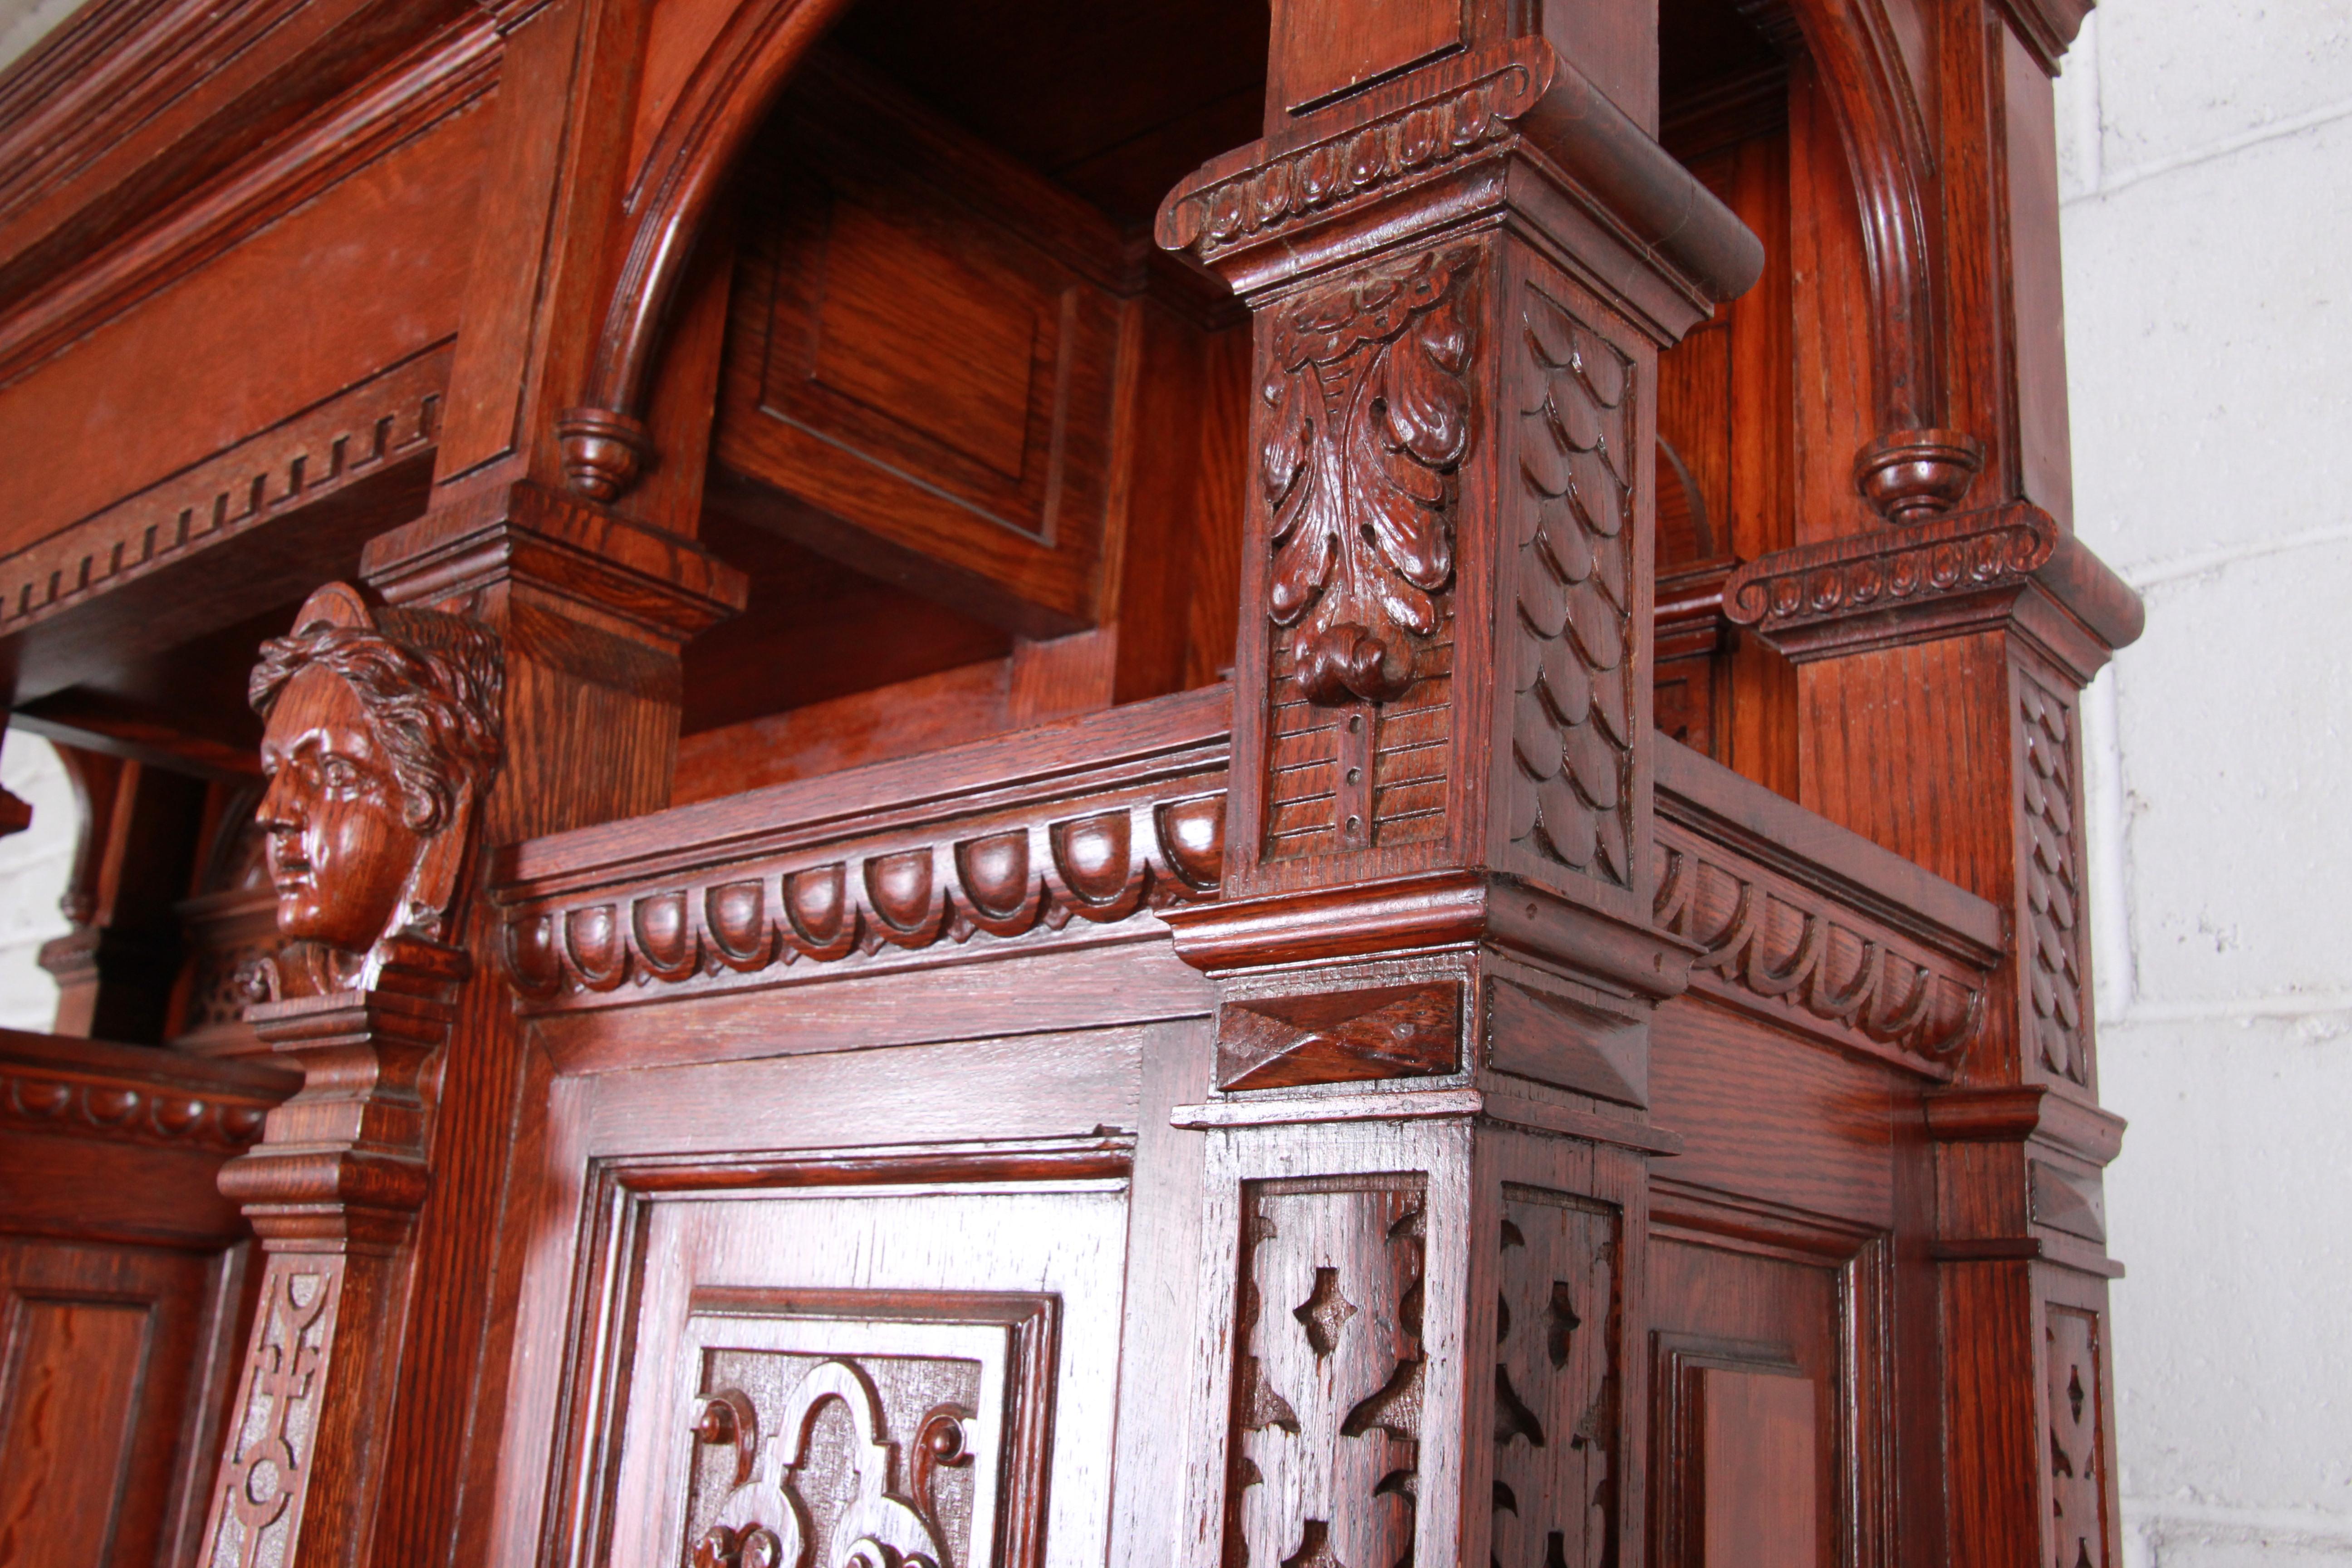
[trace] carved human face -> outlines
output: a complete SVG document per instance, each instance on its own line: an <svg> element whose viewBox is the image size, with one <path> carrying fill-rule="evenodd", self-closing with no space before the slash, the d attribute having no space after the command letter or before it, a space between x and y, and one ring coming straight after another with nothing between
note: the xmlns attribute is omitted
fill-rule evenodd
<svg viewBox="0 0 2352 1568"><path fill-rule="evenodd" d="M354 952L369 950L392 921L425 840L404 822L402 792L353 689L341 677L314 666L289 681L268 721L260 756L270 783L256 816L268 837L267 861L278 899L277 920L280 934Z"/></svg>

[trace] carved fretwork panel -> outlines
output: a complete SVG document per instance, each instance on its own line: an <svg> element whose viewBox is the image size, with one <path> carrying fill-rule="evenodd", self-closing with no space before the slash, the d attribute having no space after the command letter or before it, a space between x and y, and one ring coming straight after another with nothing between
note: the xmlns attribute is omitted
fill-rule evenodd
<svg viewBox="0 0 2352 1568"><path fill-rule="evenodd" d="M2091 1312L2053 1305L2048 1307L2045 1337L2049 1436L2049 1492L2052 1503L2051 1568L2107 1568L2103 1500L2105 1489L2098 1321Z"/></svg>
<svg viewBox="0 0 2352 1568"><path fill-rule="evenodd" d="M2077 1085L2088 1085L2091 1072L2084 1034L2084 968L2083 961L2083 850L2077 825L2073 706L2028 677L2018 677L2021 853L2025 861L2023 887L2031 923L2025 973L2034 1043L2042 1067Z"/></svg>
<svg viewBox="0 0 2352 1568"><path fill-rule="evenodd" d="M1412 1561L1423 1392L1422 1279L1424 1255L1423 1186L1415 1175L1253 1182L1244 1197L1242 1293L1228 1459L1225 1563L1229 1568L1398 1568Z"/></svg>
<svg viewBox="0 0 2352 1568"><path fill-rule="evenodd" d="M697 1421L691 1432L683 1560L703 1568L1032 1568L1038 1562L1056 1307L1054 1298L916 1293L712 1293L688 1321L687 1341Z"/></svg>
<svg viewBox="0 0 2352 1568"><path fill-rule="evenodd" d="M282 1562L299 1533L299 1512L307 1491L343 1279L343 1258L331 1254L282 1254L272 1258L262 1286L256 1324L213 1502L212 1554L205 1568L256 1568Z"/></svg>
<svg viewBox="0 0 2352 1568"><path fill-rule="evenodd" d="M1613 1560L1620 1495L1622 1288L1619 1213L1611 1205L1559 1193L1514 1186L1505 1188L1500 1239L1495 1391L1493 1561L1496 1568L1596 1568Z"/></svg>
<svg viewBox="0 0 2352 1568"><path fill-rule="evenodd" d="M1638 367L1633 359L1562 298L1531 282L1518 300L1519 344L1533 380L1517 436L1517 470L1504 479L1516 549L1516 613L1509 623L1513 765L1506 774L1509 837L1538 862L1630 889L1636 879L1633 745L1643 718L1637 698L1635 562L1643 543L1635 481L1652 467L1643 441Z"/></svg>

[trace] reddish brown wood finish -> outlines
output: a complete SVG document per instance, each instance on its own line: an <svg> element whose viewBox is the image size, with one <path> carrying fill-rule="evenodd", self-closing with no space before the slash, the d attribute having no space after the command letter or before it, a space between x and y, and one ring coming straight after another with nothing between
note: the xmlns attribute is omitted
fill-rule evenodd
<svg viewBox="0 0 2352 1568"><path fill-rule="evenodd" d="M15 483L0 540L0 658L17 722L69 742L93 826L77 877L67 1022L177 1049L51 1042L0 1097L14 1240L5 1516L110 1562L208 1558L390 1568L479 1563L1077 1563L1265 1568L2116 1561L2102 1172L2121 1129L2097 1104L2081 833L2079 689L2139 626L2137 601L2071 536L2048 71L2081 19L2073 1L1207 0L1125 8L910 0L517 0L474 9L303 0L210 12L102 0L1 79L0 418ZM255 646L301 620L472 654L369 694L294 672L265 734L244 698ZM226 1183L268 1246L244 1371L231 1377L242 1254L196 1101L288 1086L194 1054L263 1049L304 1070ZM380 756L386 708L427 693L417 752L500 750L429 811ZM58 1468L52 1394L68 1376L111 1463ZM279 888L253 881L258 753ZM278 997L240 1020L239 968L268 958Z"/></svg>
<svg viewBox="0 0 2352 1568"><path fill-rule="evenodd" d="M250 1231L214 1185L220 1165L258 1137L265 1113L291 1091L295 1080L278 1068L199 1062L149 1048L0 1032L0 1367L1 1547L14 1563L125 1564L188 1562L195 1549L253 1287Z"/></svg>

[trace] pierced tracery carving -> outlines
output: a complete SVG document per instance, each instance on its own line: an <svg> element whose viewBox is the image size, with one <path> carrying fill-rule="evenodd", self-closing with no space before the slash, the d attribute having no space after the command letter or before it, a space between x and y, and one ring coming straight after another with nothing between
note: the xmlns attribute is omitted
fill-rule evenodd
<svg viewBox="0 0 2352 1568"><path fill-rule="evenodd" d="M2104 1568L2106 1560L2102 1505L2104 1499L2102 1423L2098 1406L2099 1373L2096 1321L2089 1312L2050 1306L2045 1338L2052 1507L2052 1568Z"/></svg>
<svg viewBox="0 0 2352 1568"><path fill-rule="evenodd" d="M1559 1564L1598 1564L1609 1561L1618 1490L1620 1418L1618 1225L1614 1208L1560 1194L1507 1187L1501 1229L1496 1336L1493 1568L1551 1568Z"/></svg>
<svg viewBox="0 0 2352 1568"><path fill-rule="evenodd" d="M1550 297L1530 287L1524 299L1524 339L1541 400L1523 416L1516 514L1518 518L1513 723L1514 770L1507 784L1511 837L1545 858L1624 888L1633 883L1632 773L1636 705L1632 664L1638 427L1634 363L1601 334Z"/></svg>
<svg viewBox="0 0 2352 1568"><path fill-rule="evenodd" d="M1274 555L1268 609L1277 626L1295 627L1293 651L1303 692L1318 705L1394 700L1416 679L1417 640L1435 637L1442 622L1437 598L1453 578L1454 476L1468 446L1472 403L1465 378L1473 346L1461 300L1480 253L1466 247L1369 270L1290 302L1275 314L1268 372L1261 394L1267 407L1259 459Z"/></svg>
<svg viewBox="0 0 2352 1568"><path fill-rule="evenodd" d="M1227 1568L1397 1568L1412 1560L1423 1385L1422 1297L1424 1217L1422 1187L1414 1177L1386 1176L1253 1184L1244 1204L1244 1268L1227 1501Z"/></svg>

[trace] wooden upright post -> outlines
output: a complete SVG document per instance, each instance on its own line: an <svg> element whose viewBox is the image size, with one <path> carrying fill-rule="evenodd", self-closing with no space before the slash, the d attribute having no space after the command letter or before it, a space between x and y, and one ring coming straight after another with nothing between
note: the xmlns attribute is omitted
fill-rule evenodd
<svg viewBox="0 0 2352 1568"><path fill-rule="evenodd" d="M1654 18L1646 6L1567 8L1546 37L1471 7L1291 0L1275 6L1265 138L1206 167L1162 205L1160 243L1191 250L1233 282L1256 320L1249 495L1223 900L1168 916L1181 952L1219 984L1214 1092L1178 1120L1209 1133L1197 1407L1185 1561L1202 1566L1496 1563L1517 1568L1641 1562L1645 1159L1668 1144L1646 1120L1649 1012L1685 983L1689 949L1652 928L1651 474L1656 354L1758 276L1760 246L1654 142Z"/></svg>
<svg viewBox="0 0 2352 1568"><path fill-rule="evenodd" d="M725 268L689 272L651 416L676 452L620 509L596 504L566 485L557 416L582 396L625 198L631 126L651 8L636 0L553 0L493 8L503 56L475 253L427 515L369 542L362 563L366 585L391 604L455 615L494 634L503 679L503 763L471 826L485 847L667 805L676 755L684 642L743 603L744 579L693 543L724 305ZM265 1036L309 1068L311 1083L248 1164L242 1194L274 1249L329 1258L327 1268L272 1264L248 1377L256 1397L311 1401L290 1447L262 1480L233 1438L206 1549L298 1563L417 1565L467 1559L458 1500L468 1465L490 1466L509 1359L496 1283L497 1226L528 1064L489 928L471 918L462 888L449 923L453 952L427 976L392 966L392 988L287 1004L258 1019ZM383 1178L353 1187L352 1169Z"/></svg>

